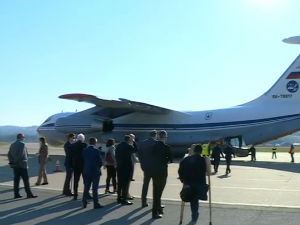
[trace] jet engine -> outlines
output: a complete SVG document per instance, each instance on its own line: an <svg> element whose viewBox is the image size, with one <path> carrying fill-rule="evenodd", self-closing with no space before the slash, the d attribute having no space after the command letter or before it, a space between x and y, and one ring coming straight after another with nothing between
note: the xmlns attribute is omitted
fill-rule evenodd
<svg viewBox="0 0 300 225"><path fill-rule="evenodd" d="M70 116L72 117L65 117L57 119L55 123L55 129L61 132L66 133L84 133L103 132L110 132L114 129L113 121L110 119L102 118L104 119L86 118L78 118L74 117Z"/></svg>

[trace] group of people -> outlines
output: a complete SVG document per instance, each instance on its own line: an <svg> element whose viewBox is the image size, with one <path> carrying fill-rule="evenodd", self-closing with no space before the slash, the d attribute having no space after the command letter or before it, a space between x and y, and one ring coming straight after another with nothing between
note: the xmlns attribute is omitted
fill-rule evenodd
<svg viewBox="0 0 300 225"><path fill-rule="evenodd" d="M67 196L72 196L75 201L78 197L78 186L81 176L83 177L84 191L82 200L84 209L87 205L87 199L93 199L94 203L94 209L103 207L98 201L98 189L101 173L101 167L103 166L106 168L107 172L106 186L105 193L115 193L118 192L118 202L122 204L133 204L127 200L131 196L128 196L129 181L130 181L133 172L131 160L131 155L136 151L136 147L134 147L134 140L133 135L126 135L123 142L120 143L116 149L114 139L108 139L106 143L106 149L105 153L101 148L96 147L98 140L92 136L89 140L89 146L85 142L85 138L84 134L78 134L77 137L73 134L69 134L68 139L64 146L65 154L66 155L65 160L66 176L63 188L63 194ZM113 191L111 192L109 190L111 179L113 186ZM89 191L92 186L93 197L89 196ZM73 194L71 189L72 177L74 177L73 186ZM118 173L118 188L117 185L117 181L116 176Z"/></svg>
<svg viewBox="0 0 300 225"><path fill-rule="evenodd" d="M27 198L36 198L37 196L32 193L29 183L28 166L28 154L27 149L24 142L25 135L20 132L17 136L17 140L13 143L10 146L8 154L9 165L13 169L14 177L14 198L22 198L19 192L19 187L20 179L22 178L24 185L25 191L27 195ZM48 183L47 175L46 170L46 166L48 159L48 146L44 137L39 138L40 144L39 152L37 153L39 165L40 165L37 180L35 184L36 186L43 185L47 185ZM41 182L42 180L43 178L43 182Z"/></svg>
<svg viewBox="0 0 300 225"><path fill-rule="evenodd" d="M98 141L95 137L90 137L86 145L84 134L69 134L67 142L64 144L65 156L64 167L65 165L66 175L62 193L67 196L72 196L74 200L78 200L78 185L81 177L83 178L84 190L82 200L83 208L87 207L88 199L93 199L95 209L104 207L99 203L98 196L98 190L102 166L107 170L105 193L117 193L117 202L123 205L133 205L132 198L129 193L130 183L133 179L134 164L136 161L135 154L137 154L143 174L143 184L141 198L142 202L141 207L146 207L149 205L147 201L147 194L150 181L152 178L153 190L152 219L157 219L162 218L164 213L163 208L165 207L161 203L161 197L167 181L168 171L168 163L172 163L172 156L170 147L166 144L168 136L167 132L163 130L160 131L154 130L149 133L149 138L142 141L137 145L135 141L135 135L131 134L124 136L124 140L116 146L114 138L106 140L106 150L104 151L96 146ZM27 198L33 198L38 197L32 193L29 185L28 166L28 155L24 140L25 136L22 134L18 134L17 139L10 147L8 154L9 162L14 171L14 197L19 198L23 197L19 193L19 186L20 178L23 178ZM185 159L181 161L178 172L180 180L186 185L190 184L195 187L195 191L199 185L206 183L205 174L210 172L210 161L203 158L201 145L194 145L189 155ZM41 137L38 158L40 166L39 173L36 185L48 185L46 170L46 164L48 160L48 147L45 138ZM214 164L215 172L217 172L222 150L216 145L213 149L212 156L215 162ZM197 194L191 203L192 220L196 221L198 217L198 199ZM110 192L110 182L112 181L113 190ZM90 196L89 191L92 186L92 196ZM225 155L232 155L230 154L225 151ZM70 189L73 183L73 190ZM230 172L230 168L226 169Z"/></svg>
<svg viewBox="0 0 300 225"><path fill-rule="evenodd" d="M81 175L83 176L84 192L82 201L83 207L87 207L87 200L93 198L94 202L94 208L102 208L98 201L98 187L101 174L101 167L107 170L105 193L117 193L117 202L123 205L132 205L133 196L129 194L130 183L133 179L134 165L136 161L135 154L138 154L139 161L144 174L144 181L142 191L142 207L148 207L147 196L149 183L152 178L153 186L153 195L152 218L156 219L162 217L164 207L161 203L161 197L166 183L168 172L168 163L173 161L170 148L166 143L167 137L167 132L163 130L159 131L154 130L150 132L150 137L137 145L135 141L135 134L125 135L123 141L116 146L114 138L106 140L106 147L105 151L101 148L96 148L97 138L90 138L88 147L84 142L84 134L78 134L76 138L74 134L69 134L68 139L64 146L65 154L65 160L66 176L63 189L63 194L67 196L72 196L76 200L78 197L78 184ZM72 175L74 173L73 190L73 194L71 189ZM89 196L89 191L92 184L93 196ZM113 190L110 190L110 182L112 182Z"/></svg>
<svg viewBox="0 0 300 225"><path fill-rule="evenodd" d="M67 142L64 144L66 177L63 187L63 195L72 196L76 201L78 198L78 184L82 175L84 186L84 190L82 200L83 208L87 207L88 199L93 199L95 209L104 207L99 203L98 196L98 191L101 172L101 166L107 170L105 193L117 193L117 203L124 205L132 205L133 196L129 194L130 183L133 179L134 165L137 159L135 155L137 154L143 174L143 183L141 197L141 207L146 207L149 205L147 201L147 194L150 181L152 178L153 190L152 219L157 219L162 218L164 213L163 208L165 207L161 203L161 197L167 181L168 173L168 163L172 163L172 156L170 147L166 144L168 136L167 132L163 130L159 131L153 130L149 133L149 137L138 144L136 143L134 134L125 135L123 141L116 146L115 139L107 139L105 151L97 146L98 140L94 137L89 138L87 145L85 142L85 138L84 134L69 134ZM221 157L226 158L226 174L231 173L230 165L232 157L234 154L232 147L229 143L220 144L215 142L210 145L208 157L203 156L202 151L202 146L199 144L193 144L189 149L188 153L180 163L178 172L180 181L185 185L191 186L194 191L194 195L190 202L192 217L192 221L197 221L199 215L198 211L199 205L198 201L203 185L206 185L206 176L211 174L211 164L213 164L214 172L217 173ZM28 198L37 198L30 189L28 171L28 153L24 141L25 136L21 133L17 135L17 140L11 144L8 154L9 164L13 168L14 176L14 198L21 198L19 191L19 187L20 179L23 179L26 194ZM45 138L41 137L38 155L38 159L40 167L36 185L48 185L46 170L46 164L48 160L48 146ZM291 146L290 153L293 161L293 155L295 151L294 146ZM110 182L114 190L110 191ZM92 186L92 197L89 193ZM70 189L73 183L73 190Z"/></svg>
<svg viewBox="0 0 300 225"><path fill-rule="evenodd" d="M215 143L211 143L212 152L210 156L211 158L211 162L213 165L215 175L217 172L218 174L218 170L220 163L221 158L225 158L226 164L226 169L225 174L227 175L231 173L231 167L230 169L232 159L235 155L232 147L230 143L226 143L220 144L222 143L213 142Z"/></svg>
<svg viewBox="0 0 300 225"><path fill-rule="evenodd" d="M83 208L87 207L88 199L93 199L95 209L104 207L99 203L98 196L98 191L102 165L106 169L107 173L105 193L117 193L117 202L123 205L131 205L134 203L128 200L134 199L128 192L133 177L134 165L136 161L135 153L139 155L138 156L143 174L143 184L141 197L142 201L141 207L148 207L147 194L150 181L152 178L153 190L152 219L162 218L164 213L163 211L164 207L161 203L161 197L167 181L168 171L168 163L172 163L172 156L170 147L166 143L168 136L167 132L163 130L154 130L149 133L149 137L138 145L135 143L135 135L131 134L124 136L124 141L115 146L115 139L108 139L106 143L106 150L96 147L97 143L97 138L93 137L89 138L87 145L85 142L85 138L84 134L69 134L67 142L64 144L65 156L65 163L66 175L62 193L67 196L72 196L76 201L78 198L78 184L82 175L84 186L84 190L82 200ZM14 172L14 198L21 198L19 191L19 186L21 177L24 183L27 198L35 198L39 196L33 194L30 188L28 170L28 153L24 142L25 136L21 133L17 135L17 140L11 144L8 154L9 163ZM48 146L44 137L40 137L40 149L37 154L40 167L36 185L48 185L46 169L46 165L48 160ZM192 181L203 183L203 172L208 171L202 166L198 168L196 165L195 169L201 169L201 176L190 179L185 177L189 173L183 172L179 172L181 181L185 183ZM191 204L194 220L197 218L194 214L198 212L196 200ZM186 171L186 166L184 162L180 167L179 171ZM112 180L113 192L109 189ZM92 186L92 196L90 196L89 191ZM194 154L201 152L196 149ZM198 170L194 172L198 175ZM73 183L73 193L71 189Z"/></svg>

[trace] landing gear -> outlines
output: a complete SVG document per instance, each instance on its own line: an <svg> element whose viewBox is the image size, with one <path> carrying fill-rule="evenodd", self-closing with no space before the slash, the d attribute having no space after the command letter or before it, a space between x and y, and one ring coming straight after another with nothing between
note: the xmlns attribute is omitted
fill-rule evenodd
<svg viewBox="0 0 300 225"><path fill-rule="evenodd" d="M243 144L243 141L242 136L236 136L232 137L227 137L224 139L225 143L229 144L233 146L239 146L237 147L241 148Z"/></svg>

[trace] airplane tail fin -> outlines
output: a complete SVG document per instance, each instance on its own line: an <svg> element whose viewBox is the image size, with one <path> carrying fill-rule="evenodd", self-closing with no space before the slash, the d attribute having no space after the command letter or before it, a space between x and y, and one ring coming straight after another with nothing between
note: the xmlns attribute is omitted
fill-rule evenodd
<svg viewBox="0 0 300 225"><path fill-rule="evenodd" d="M298 56L288 68L270 89L261 96L243 105L261 104L264 103L272 102L276 101L277 102L295 102L300 103L300 93L299 89L300 77L300 55L298 55ZM288 43L293 44L299 44L299 36L292 38L292 42L288 42L291 38L285 39L284 38L284 42ZM295 38L298 40L298 42L295 43Z"/></svg>

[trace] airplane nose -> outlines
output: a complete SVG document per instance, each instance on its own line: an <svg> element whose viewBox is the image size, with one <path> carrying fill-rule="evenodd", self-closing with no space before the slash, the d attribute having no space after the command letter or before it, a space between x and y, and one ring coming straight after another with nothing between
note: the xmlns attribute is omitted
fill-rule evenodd
<svg viewBox="0 0 300 225"><path fill-rule="evenodd" d="M37 129L37 132L40 136L41 134L41 127L40 125Z"/></svg>

